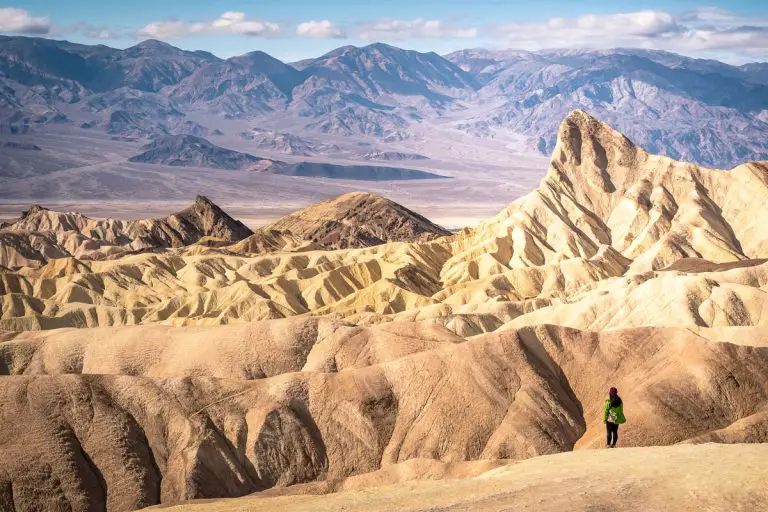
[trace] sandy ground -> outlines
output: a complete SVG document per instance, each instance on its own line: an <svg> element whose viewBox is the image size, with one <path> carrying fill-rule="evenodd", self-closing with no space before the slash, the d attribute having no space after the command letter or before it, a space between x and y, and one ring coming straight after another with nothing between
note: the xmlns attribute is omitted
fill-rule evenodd
<svg viewBox="0 0 768 512"><path fill-rule="evenodd" d="M768 445L708 445L594 450L539 457L493 470L470 479L413 482L321 496L299 496L268 498L253 497L197 503L165 508L167 512L280 511L425 511L430 510L479 511L514 510L559 511L704 511L768 510Z"/></svg>

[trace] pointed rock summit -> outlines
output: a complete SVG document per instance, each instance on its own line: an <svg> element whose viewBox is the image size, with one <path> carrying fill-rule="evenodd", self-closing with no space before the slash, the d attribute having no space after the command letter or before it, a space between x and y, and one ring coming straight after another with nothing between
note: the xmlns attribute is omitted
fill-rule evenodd
<svg viewBox="0 0 768 512"><path fill-rule="evenodd" d="M193 227L192 232L199 233L203 236L212 237L228 241L238 241L252 235L252 231L241 222L234 219L208 198L198 194L193 205L185 210L174 215L187 222Z"/></svg>
<svg viewBox="0 0 768 512"><path fill-rule="evenodd" d="M561 124L558 131L556 146L552 158L552 167L565 174L577 185L586 185L598 192L613 193L620 186L636 181L636 167L647 159L647 153L630 141L626 136L581 110L572 110Z"/></svg>

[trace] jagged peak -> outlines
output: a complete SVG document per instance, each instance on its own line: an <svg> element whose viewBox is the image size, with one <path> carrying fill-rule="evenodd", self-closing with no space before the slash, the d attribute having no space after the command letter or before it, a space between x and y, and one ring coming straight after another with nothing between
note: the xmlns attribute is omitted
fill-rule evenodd
<svg viewBox="0 0 768 512"><path fill-rule="evenodd" d="M22 219L35 214L42 212L50 211L50 209L38 204L33 204L27 211L23 211L21 215Z"/></svg>
<svg viewBox="0 0 768 512"><path fill-rule="evenodd" d="M604 170L608 166L610 155L619 160L626 160L640 152L646 153L623 134L581 109L573 109L565 118L558 129L556 145L551 160L564 164L581 166L584 159L591 159L595 166Z"/></svg>
<svg viewBox="0 0 768 512"><path fill-rule="evenodd" d="M603 133L610 136L628 140L625 135L581 109L573 109L567 115L562 122L558 131L558 142L567 134L567 129L573 126L577 127L582 133Z"/></svg>
<svg viewBox="0 0 768 512"><path fill-rule="evenodd" d="M195 199L194 206L205 208L209 208L218 210L222 209L212 201L206 196L202 195L197 195Z"/></svg>

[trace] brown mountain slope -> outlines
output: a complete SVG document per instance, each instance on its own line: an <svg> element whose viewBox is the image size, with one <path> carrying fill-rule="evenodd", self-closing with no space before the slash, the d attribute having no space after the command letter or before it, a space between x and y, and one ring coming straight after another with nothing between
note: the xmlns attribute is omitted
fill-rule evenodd
<svg viewBox="0 0 768 512"><path fill-rule="evenodd" d="M353 192L316 204L287 216L273 223L270 228L281 231L288 231L305 239L311 240L324 248L336 249L368 247L388 242L415 242L431 240L451 233L414 212L392 201L371 193Z"/></svg>
<svg viewBox="0 0 768 512"><path fill-rule="evenodd" d="M265 254L283 252L295 252L320 249L317 245L290 233L267 228L261 228L256 230L253 234L242 240L234 244L224 246L223 249L232 253L241 255L252 254Z"/></svg>
<svg viewBox="0 0 768 512"><path fill-rule="evenodd" d="M69 255L85 259L97 259L112 258L132 252L190 245L207 236L229 242L238 241L253 234L248 228L228 215L206 197L198 196L192 206L166 218L126 221L111 219L95 220L78 213L64 213L52 211L40 206L34 206L16 221L2 226L0 230L1 264L8 267L39 266L52 259L65 257Z"/></svg>
<svg viewBox="0 0 768 512"><path fill-rule="evenodd" d="M613 383L622 391L629 421L620 434L623 446L667 445L686 441L764 442L768 415L768 346L710 341L685 329L645 329L598 333L544 326L482 336L462 342L446 331L410 323L362 329L313 320L292 320L247 326L215 327L221 338L197 329L185 338L182 328L149 327L41 333L27 340L25 334L3 344L6 370L28 374L0 378L3 426L0 436L0 503L14 502L16 509L54 510L68 504L75 510L90 510L88 503L107 503L108 510L130 510L147 504L202 498L234 496L295 483L346 478L408 460L428 458L448 462L483 459L520 459L603 443L600 410L605 389ZM123 375L99 375L86 372L115 372ZM239 380L212 378L222 374Z"/></svg>

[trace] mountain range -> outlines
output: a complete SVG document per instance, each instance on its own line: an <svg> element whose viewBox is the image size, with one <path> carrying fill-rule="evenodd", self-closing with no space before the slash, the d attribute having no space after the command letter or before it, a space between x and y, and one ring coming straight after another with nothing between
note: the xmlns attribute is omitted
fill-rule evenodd
<svg viewBox="0 0 768 512"><path fill-rule="evenodd" d="M229 254L265 254L270 252L370 247L390 242L408 242L427 241L450 235L449 231L432 223L420 215L394 202L371 193L348 193L332 200L322 202L286 216L267 226L253 231L227 214L207 197L198 196L190 207L166 217L126 221L111 219L92 219L78 212L57 212L36 204L13 221L0 223L0 269L38 268L55 259L78 258L75 267L81 268L85 262L113 259L132 254L157 253L172 249L187 249L188 254L195 254L200 248L219 247ZM239 168L243 155L238 155L233 169ZM224 155L225 163L233 162L231 155Z"/></svg>
<svg viewBox="0 0 768 512"><path fill-rule="evenodd" d="M406 50L379 43L363 47L344 46L322 56L289 64L258 51L224 60L203 51L186 51L151 39L124 50L36 38L0 36L0 133L21 134L50 123L70 123L75 128L99 129L116 135L146 137L162 134L206 136L220 132L205 125L205 118L248 119L258 124L290 119L288 135L301 138L308 134L374 138L387 145L425 136L420 127L438 126L483 139L522 135L524 148L547 154L553 150L558 122L573 108L581 108L610 122L647 150L708 165L731 166L743 161L768 158L768 76L765 62L734 66L712 60L694 59L666 52L636 49L517 51L464 50L443 56Z"/></svg>

